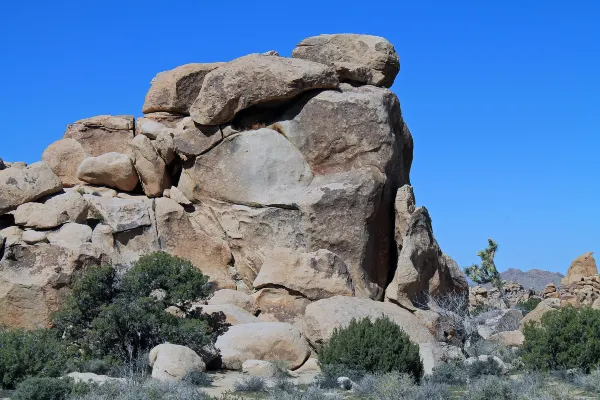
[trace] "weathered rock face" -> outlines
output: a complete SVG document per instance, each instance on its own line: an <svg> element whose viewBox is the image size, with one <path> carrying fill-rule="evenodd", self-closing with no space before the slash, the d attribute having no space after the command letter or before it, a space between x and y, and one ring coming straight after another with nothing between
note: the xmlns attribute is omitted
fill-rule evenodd
<svg viewBox="0 0 600 400"><path fill-rule="evenodd" d="M189 114L189 109L195 100L199 93L206 74L224 63L199 64L195 64L187 64L168 71L160 72L151 82L152 86L148 92L142 110L144 113L165 112L184 114Z"/></svg>
<svg viewBox="0 0 600 400"><path fill-rule="evenodd" d="M257 309L254 301L250 295L246 293L240 291L229 289L223 289L215 292L211 298L207 302L208 305L225 305L229 304L234 305L248 312L253 315L256 315Z"/></svg>
<svg viewBox="0 0 600 400"><path fill-rule="evenodd" d="M83 160L79 166L77 172L77 178L81 181L95 185L105 186L123 191L131 191L135 189L138 183L138 176L134 167L131 157L128 155L115 152L109 152L96 157L88 157Z"/></svg>
<svg viewBox="0 0 600 400"><path fill-rule="evenodd" d="M443 253L433 235L431 219L426 208L422 207L415 208L415 200L412 188L408 186L404 186L398 190L395 203L396 217L396 243L398 247L398 265L393 279L386 291L386 300L394 302L410 310L427 305L428 300L427 295L445 295L451 293L468 296L468 287L465 276L453 260ZM433 291L429 286L433 283Z"/></svg>
<svg viewBox="0 0 600 400"><path fill-rule="evenodd" d="M233 136L227 139L215 149L205 155L198 157L192 167L185 168L178 188L189 200L196 201L208 197L239 204L252 205L292 205L294 200L312 179L312 173L303 156L285 137L273 130L261 129Z"/></svg>
<svg viewBox="0 0 600 400"><path fill-rule="evenodd" d="M261 322L233 326L225 333L217 339L216 346L221 352L223 367L227 369L241 370L244 362L248 360L254 360L273 361L278 360L286 362L291 370L301 366L308 358L310 354L310 349L299 330L287 323L275 322Z"/></svg>
<svg viewBox="0 0 600 400"><path fill-rule="evenodd" d="M352 81L371 85L389 87L393 84L394 80L400 69L399 58L392 44L383 38L375 36L352 34L327 34L308 38L301 41L293 51L292 56L334 66L341 81Z"/></svg>
<svg viewBox="0 0 600 400"><path fill-rule="evenodd" d="M101 255L89 246L71 247L49 244L39 244L32 246L21 244L14 244L5 251L0 263L0 320L0 325L17 328L41 328L49 326L51 314L58 310L68 292L68 288L75 272L80 269L97 267L101 265Z"/></svg>
<svg viewBox="0 0 600 400"><path fill-rule="evenodd" d="M198 123L204 125L216 125L230 122L238 112L254 105L275 101L288 100L308 90L337 88L338 79L333 68L321 64L303 60L255 54L251 54L232 61L212 71L205 76L203 85L196 100L190 109L191 117Z"/></svg>
<svg viewBox="0 0 600 400"><path fill-rule="evenodd" d="M94 157L96 157L109 152L126 153L129 148L129 142L134 136L134 120L133 116L114 116L102 115L78 121L68 126L63 139L71 138L79 142L87 153Z"/></svg>
<svg viewBox="0 0 600 400"><path fill-rule="evenodd" d="M133 150L134 167L141 181L144 192L148 197L157 197L162 196L164 190L171 187L171 181L170 177L167 173L166 162L162 159L157 150L146 136L142 135L137 135L131 142L131 146Z"/></svg>
<svg viewBox="0 0 600 400"><path fill-rule="evenodd" d="M253 323L261 322L259 319L245 310L231 304L224 304L220 305L199 305L198 307L202 309L202 312L210 315L222 312L225 316L227 324L235 325Z"/></svg>
<svg viewBox="0 0 600 400"><path fill-rule="evenodd" d="M346 265L342 259L334 253L327 250L321 250L310 253L299 253L290 249L278 248L268 254L253 285L257 289L268 287L284 287L300 293L310 300L317 300L337 295L348 296L353 296L354 292L351 279Z"/></svg>
<svg viewBox="0 0 600 400"><path fill-rule="evenodd" d="M75 192L71 192L54 196L49 198L43 203L26 203L18 207L14 214L16 224L23 227L39 229L48 229L57 227L67 222L85 222L88 208L87 204L79 193Z"/></svg>
<svg viewBox="0 0 600 400"><path fill-rule="evenodd" d="M62 184L60 180L52 170L44 162L38 162L24 168L10 168L0 171L0 216L12 210L23 204L39 199L45 196L59 192L62 188Z"/></svg>
<svg viewBox="0 0 600 400"><path fill-rule="evenodd" d="M77 140L66 138L53 143L46 149L42 155L42 161L48 165L60 179L64 187L72 187L82 183L77 177L77 170L82 161L90 155Z"/></svg>
<svg viewBox="0 0 600 400"><path fill-rule="evenodd" d="M544 314L549 311L560 308L560 299L545 299L537 305L535 309L529 312L521 321L520 326L520 331L529 322L539 322Z"/></svg>
<svg viewBox="0 0 600 400"><path fill-rule="evenodd" d="M592 252L588 252L576 258L571 264L567 272L567 275L562 279L561 283L564 285L573 283L582 280L582 278L591 276L598 275L598 271L594 257Z"/></svg>

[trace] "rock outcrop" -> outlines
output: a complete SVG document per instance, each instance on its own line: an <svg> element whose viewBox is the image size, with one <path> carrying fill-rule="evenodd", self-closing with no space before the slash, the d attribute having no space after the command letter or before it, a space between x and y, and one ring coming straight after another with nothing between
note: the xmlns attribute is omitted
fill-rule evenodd
<svg viewBox="0 0 600 400"><path fill-rule="evenodd" d="M588 252L580 256L573 260L567 272L567 275L561 281L562 285L569 284L581 281L584 277L588 277L598 275L598 271L594 257L592 252Z"/></svg>
<svg viewBox="0 0 600 400"><path fill-rule="evenodd" d="M293 58L300 58L314 61L334 66L341 81L348 81L377 86L389 87L393 84L394 80L400 69L399 58L392 44L380 37L368 35L348 34L325 34L305 39L299 43L292 53Z"/></svg>
<svg viewBox="0 0 600 400"><path fill-rule="evenodd" d="M398 190L395 201L395 235L398 252L398 262L394 277L386 290L386 300L396 303L409 310L426 307L428 303L428 295L442 296L452 293L457 295L466 296L468 292L468 286L465 276L452 259L443 253L433 235L432 224L428 211L423 207L415 208L415 199L412 186L405 185ZM430 292L430 283L434 290Z"/></svg>
<svg viewBox="0 0 600 400"><path fill-rule="evenodd" d="M210 279L215 295L196 305L211 314L223 312L231 326L217 341L224 367L239 370L247 360L281 360L298 369L311 353L310 346L325 343L334 327L344 326L353 317L391 316L419 346L428 372L445 353L431 332L439 315L427 309L429 296L468 295L465 276L455 262L441 250L433 235L431 219L426 208L416 206L410 175L413 156L413 138L405 122L397 96L389 90L399 69L399 57L386 39L365 35L329 35L306 39L297 46L291 58L270 54L252 54L224 63L187 65L157 74L145 99L142 117L102 115L74 122L44 153L45 164L2 163L0 179L0 325L30 328L48 325L50 313L58 308L66 295L75 271L108 263L118 267L131 265L143 254L160 250L188 259ZM154 350L154 370L178 378L181 372L169 372L175 364L160 368L163 351ZM202 364L191 361L192 368L203 369Z"/></svg>

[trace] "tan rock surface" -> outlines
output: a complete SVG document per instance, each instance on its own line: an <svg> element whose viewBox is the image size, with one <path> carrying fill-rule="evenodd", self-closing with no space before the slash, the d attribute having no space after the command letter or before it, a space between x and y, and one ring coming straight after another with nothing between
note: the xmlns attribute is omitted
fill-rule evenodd
<svg viewBox="0 0 600 400"><path fill-rule="evenodd" d="M77 178L81 181L95 185L105 186L123 191L133 191L136 187L138 183L138 176L133 164L131 157L129 155L113 152L109 152L96 157L86 157L77 169Z"/></svg>
<svg viewBox="0 0 600 400"><path fill-rule="evenodd" d="M84 159L90 155L78 141L70 138L67 138L56 141L47 148L42 155L42 159L54 172L61 180L63 187L72 187L82 183L77 177L77 171L79 166Z"/></svg>
<svg viewBox="0 0 600 400"><path fill-rule="evenodd" d="M244 362L248 360L281 361L288 363L290 369L295 369L301 366L310 355L310 348L298 329L287 323L275 322L262 322L258 323L243 324L230 327L228 331L217 339L216 346L221 352L223 367L227 369L240 370Z"/></svg>
<svg viewBox="0 0 600 400"><path fill-rule="evenodd" d="M207 302L208 305L218 305L231 304L243 309L254 316L257 312L257 308L253 298L248 294L241 291L230 289L223 289L214 292L212 296Z"/></svg>
<svg viewBox="0 0 600 400"><path fill-rule="evenodd" d="M190 114L197 123L205 125L214 125L223 124L231 121L238 112L254 105L279 100L288 100L308 90L317 89L336 88L338 84L338 79L333 68L309 61L279 57L252 54L229 62L219 68L212 71L206 75L198 97L190 108Z"/></svg>
<svg viewBox="0 0 600 400"><path fill-rule="evenodd" d="M129 146L129 142L134 136L134 120L133 116L116 116L102 115L80 120L68 126L62 139L72 139L76 140L80 143L87 153L94 157L110 152L127 153Z"/></svg>
<svg viewBox="0 0 600 400"><path fill-rule="evenodd" d="M151 87L146 96L142 111L143 113L166 112L185 114L189 114L189 109L197 97L207 73L224 64L225 63L216 63L204 64L194 63L180 66L171 70L165 71L158 74L151 81Z"/></svg>
<svg viewBox="0 0 600 400"><path fill-rule="evenodd" d="M149 197L158 197L162 196L163 191L171 187L171 179L167 172L165 161L161 157L149 139L143 135L137 135L131 142L131 146L133 150L133 154L134 166L140 179L144 192Z"/></svg>
<svg viewBox="0 0 600 400"><path fill-rule="evenodd" d="M149 354L149 364L152 369L152 378L164 381L170 381L177 382L184 378L188 373L196 371L202 372L206 370L206 366L201 357L188 347L169 343L164 343L153 348Z"/></svg>
<svg viewBox="0 0 600 400"><path fill-rule="evenodd" d="M573 260L567 272L567 275L563 278L561 282L563 285L572 283L581 280L581 278L596 275L598 275L598 271L594 257L592 252L588 252L580 256Z"/></svg>
<svg viewBox="0 0 600 400"><path fill-rule="evenodd" d="M382 37L368 35L350 34L326 34L307 38L301 41L293 51L292 56L334 66L339 76L341 81L352 81L372 85L389 87L393 84L394 80L400 69L399 58L392 44Z"/></svg>
<svg viewBox="0 0 600 400"><path fill-rule="evenodd" d="M12 210L25 203L37 200L45 196L59 192L62 188L62 183L56 174L43 162L37 162L27 167L21 168L9 168L0 171L0 216Z"/></svg>
<svg viewBox="0 0 600 400"><path fill-rule="evenodd" d="M336 254L324 249L309 253L300 253L290 248L276 248L265 255L265 260L253 285L257 289L268 287L283 287L302 294L310 300L317 300L337 295L348 296L353 296L354 292L351 279L346 265L342 259Z"/></svg>

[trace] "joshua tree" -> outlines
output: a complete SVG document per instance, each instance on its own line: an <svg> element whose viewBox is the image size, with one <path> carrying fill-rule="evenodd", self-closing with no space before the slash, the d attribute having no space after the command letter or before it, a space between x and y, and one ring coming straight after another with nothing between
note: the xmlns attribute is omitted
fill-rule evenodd
<svg viewBox="0 0 600 400"><path fill-rule="evenodd" d="M481 284L491 283L496 288L499 290L503 302L508 306L504 291L501 277L495 266L494 257L498 247L497 243L491 239L488 239L488 247L485 249L478 252L478 255L482 261L481 265L475 264L469 267L465 268L465 272L468 277L476 283Z"/></svg>

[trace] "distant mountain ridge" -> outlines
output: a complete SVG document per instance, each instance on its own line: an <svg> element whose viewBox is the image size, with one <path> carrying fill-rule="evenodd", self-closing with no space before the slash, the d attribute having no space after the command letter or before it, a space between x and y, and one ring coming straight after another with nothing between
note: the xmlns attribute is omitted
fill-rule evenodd
<svg viewBox="0 0 600 400"><path fill-rule="evenodd" d="M540 292L544 287L550 283L554 283L558 286L564 275L560 273L541 270L537 269L533 269L526 271L521 271L520 269L510 268L500 274L504 281L515 282L521 284L525 289L532 288ZM491 288L491 284L481 285L487 288ZM468 280L470 284L473 285L472 281Z"/></svg>

